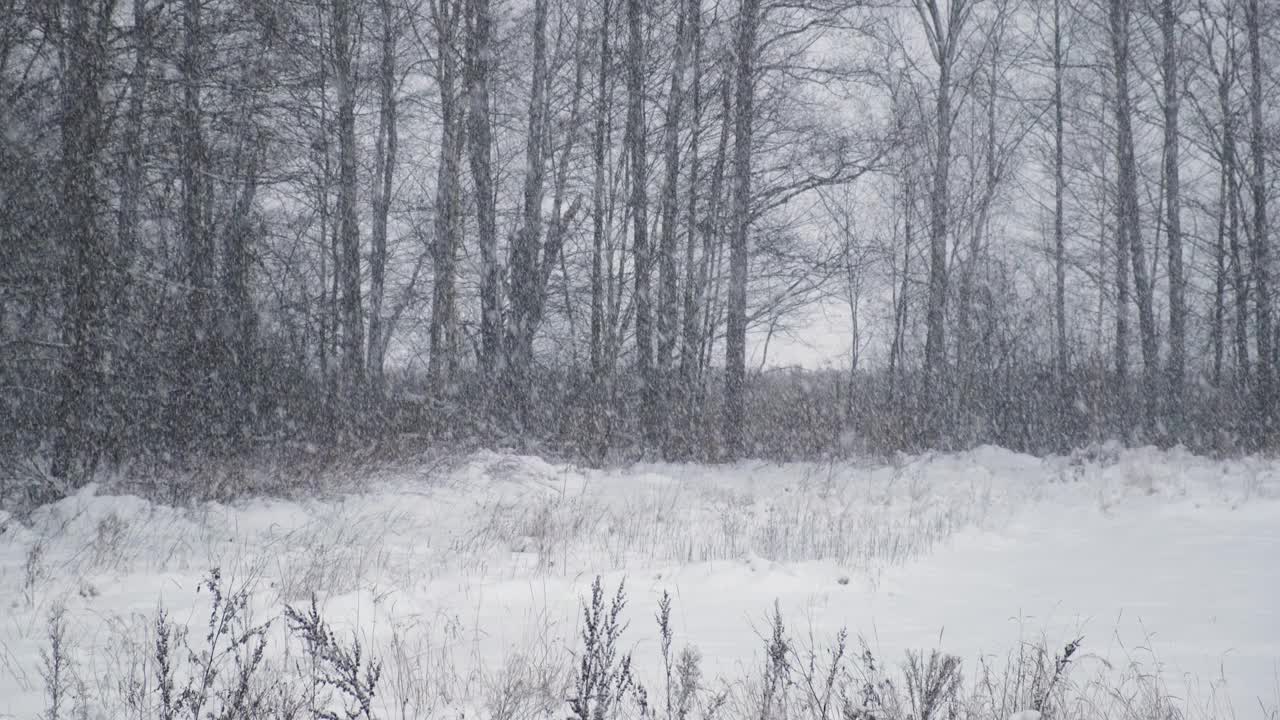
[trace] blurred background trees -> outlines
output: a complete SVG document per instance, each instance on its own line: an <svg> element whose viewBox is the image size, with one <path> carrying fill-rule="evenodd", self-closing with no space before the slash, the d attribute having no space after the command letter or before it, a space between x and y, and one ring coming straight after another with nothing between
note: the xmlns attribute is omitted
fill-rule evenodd
<svg viewBox="0 0 1280 720"><path fill-rule="evenodd" d="M1221 450L1262 448L1275 440L1277 340L1273 316L1270 204L1277 164L1277 10L1261 0L915 0L907 5L861 0L288 0L0 0L0 447L6 477L49 497L83 482L106 463L184 464L304 446L449 442L514 445L601 461L612 454L710 460L997 444L1043 453L1111 439ZM830 335L847 350L790 369L770 359L771 344Z"/></svg>

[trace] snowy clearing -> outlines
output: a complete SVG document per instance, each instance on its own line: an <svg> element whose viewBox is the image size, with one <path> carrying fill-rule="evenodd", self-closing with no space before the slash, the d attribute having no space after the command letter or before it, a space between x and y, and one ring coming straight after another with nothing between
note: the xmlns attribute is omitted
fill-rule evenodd
<svg viewBox="0 0 1280 720"><path fill-rule="evenodd" d="M1058 647L1079 636L1085 639L1077 674L1159 673L1187 715L1257 717L1280 702L1280 465L1268 459L1209 460L1178 451L1129 450L1044 460L986 447L962 454L904 458L890 464L744 464L722 467L654 465L602 472L487 451L419 472L382 473L367 479L365 491L297 501L258 499L177 509L91 487L24 520L0 517L0 717L31 718L46 709L40 661L50 612L63 606L80 678L100 699L118 696L112 684L150 651L158 607L200 637L209 601L197 588L211 568L220 568L227 587L248 589L256 623L274 620L270 633L283 633L279 616L286 604L303 606L313 594L336 631L358 634L384 663L384 717L421 716L448 708L484 708L494 688L529 668L572 664L582 598L599 572L609 592L625 577L631 624L624 639L648 683L658 651L652 617L663 590L671 592L677 641L701 649L707 674L732 679L760 662L760 640L775 599L795 632L822 642L845 626L884 658L897 662L908 648L936 648L961 656L969 672L982 657L997 664L1023 640Z"/></svg>

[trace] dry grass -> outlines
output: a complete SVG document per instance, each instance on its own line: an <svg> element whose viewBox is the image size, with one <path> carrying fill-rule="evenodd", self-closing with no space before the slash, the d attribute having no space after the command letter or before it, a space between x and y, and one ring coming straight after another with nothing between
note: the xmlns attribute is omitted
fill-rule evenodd
<svg viewBox="0 0 1280 720"><path fill-rule="evenodd" d="M1054 645L1042 640L1020 644L999 662L983 658L970 674L961 659L936 648L907 653L901 662L887 662L863 640L854 641L844 630L829 639L796 634L776 607L760 633L756 661L731 677L705 678L701 669L702 656L693 646L674 647L670 597L664 597L655 616L660 640L657 652L635 655L619 613L626 593L606 591L598 581L583 606L582 643L574 649L558 644L546 623L495 667L457 655L467 639L445 618L403 620L384 627L329 628L320 605L259 619L251 614L246 592L212 574L204 584L211 612L205 638L181 631L160 614L111 623L112 642L88 657L78 652L60 613L50 614L41 677L46 688L46 719L102 717L137 719L182 718L195 713L228 720L326 718L381 720L439 717L516 720L573 716L593 720L716 720L721 717L798 720L1232 720L1238 716L1275 720L1275 707L1234 708L1211 690L1194 701L1174 694L1161 677L1159 660L1146 649L1133 650L1126 667L1113 667L1088 654L1077 641Z"/></svg>

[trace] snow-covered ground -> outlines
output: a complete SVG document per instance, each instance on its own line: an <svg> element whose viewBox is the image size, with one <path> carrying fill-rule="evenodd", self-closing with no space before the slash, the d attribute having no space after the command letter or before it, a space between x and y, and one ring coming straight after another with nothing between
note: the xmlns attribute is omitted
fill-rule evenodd
<svg viewBox="0 0 1280 720"><path fill-rule="evenodd" d="M701 649L707 674L734 677L757 665L767 615L776 601L796 634L824 641L845 625L883 657L897 661L908 648L938 648L959 655L971 670L982 657L997 664L1023 640L1061 646L1081 635L1085 644L1075 672L1089 675L1157 673L1191 714L1255 717L1280 701L1280 463L1259 457L1217 462L1178 451L1128 450L1042 460L987 447L961 454L903 458L891 463L705 466L653 465L602 472L489 452L358 479L358 490L299 500L259 499L173 508L91 487L22 521L0 515L0 717L32 718L44 709L41 656L49 613L63 606L79 675L95 695L110 697L123 668L150 652L157 608L201 637L210 599L196 590L209 569L219 567L227 586L249 590L255 617L283 635L280 610L317 594L323 614L342 633L356 632L386 663L381 703L422 713L451 705L479 707L492 687L534 666L563 666L576 643L580 602L597 573L610 589L626 578L631 625L624 639L642 667L658 669L653 612L664 589L672 594L677 642Z"/></svg>

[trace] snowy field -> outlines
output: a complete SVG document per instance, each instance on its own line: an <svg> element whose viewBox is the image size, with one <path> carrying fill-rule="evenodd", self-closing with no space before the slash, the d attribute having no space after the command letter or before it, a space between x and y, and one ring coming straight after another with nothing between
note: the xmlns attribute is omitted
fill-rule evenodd
<svg viewBox="0 0 1280 720"><path fill-rule="evenodd" d="M881 657L897 663L908 648L936 648L961 656L968 676L983 662L997 667L1026 642L1056 648L1084 636L1072 677L1083 686L1098 678L1104 701L1132 706L1148 687L1162 685L1185 717L1270 717L1280 699L1280 463L1268 459L1208 460L1177 451L1132 450L1044 460L988 448L960 454L908 457L889 463L705 466L650 465L612 471L587 470L526 457L485 453L349 480L350 489L315 499L252 499L174 508L93 487L22 520L0 515L0 717L34 718L46 709L41 653L48 645L48 617L62 607L76 680L93 699L88 717L122 717L123 680L140 673L153 649L157 609L201 638L210 600L200 581L219 567L225 588L247 590L255 622L268 623L271 638L285 635L282 609L317 596L320 609L340 635L358 637L384 663L378 717L498 716L503 689L540 687L555 717L568 714L557 695L573 667L583 597L598 573L610 593L625 578L631 624L623 640L648 684L660 670L653 615L663 590L671 593L677 645L694 644L704 657L706 675L731 681L759 667L769 615L776 601L794 634L824 643L843 626ZM267 661L288 665L278 643Z"/></svg>

